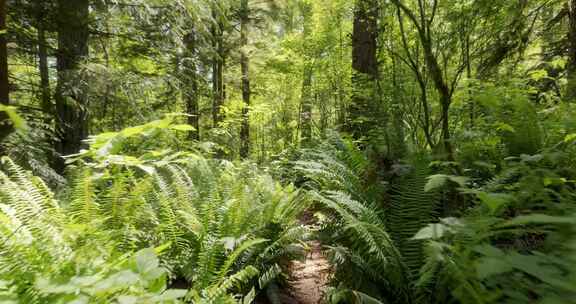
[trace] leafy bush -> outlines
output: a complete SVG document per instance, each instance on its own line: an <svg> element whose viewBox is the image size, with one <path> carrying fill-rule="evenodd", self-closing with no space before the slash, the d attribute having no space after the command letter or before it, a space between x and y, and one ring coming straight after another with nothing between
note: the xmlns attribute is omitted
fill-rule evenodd
<svg viewBox="0 0 576 304"><path fill-rule="evenodd" d="M306 228L299 225L296 218L306 206L306 198L291 186L283 187L249 163L236 165L229 162L209 159L196 152L173 153L169 151L148 150L143 153L133 147L139 141L154 143L153 139L168 130L188 130L169 118L142 126L92 137L90 149L71 159L75 166L69 188L56 198L50 189L38 178L24 171L9 159L4 159L6 173L0 173L0 196L3 202L0 206L0 273L4 298L23 303L140 303L173 302L184 297L197 303L236 302L235 294L251 297L277 275L280 259L300 253L298 242L305 236ZM174 280L186 282L187 291L166 289ZM158 261L150 248L161 248Z"/></svg>

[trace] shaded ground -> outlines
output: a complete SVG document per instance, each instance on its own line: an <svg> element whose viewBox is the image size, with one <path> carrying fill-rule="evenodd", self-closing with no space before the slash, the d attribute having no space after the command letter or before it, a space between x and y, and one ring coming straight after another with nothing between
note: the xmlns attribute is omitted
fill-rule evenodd
<svg viewBox="0 0 576 304"><path fill-rule="evenodd" d="M321 253L321 244L317 241L310 241L308 244L311 249L307 256L305 261L292 261L290 265L290 273L289 288L283 292L284 294L282 297L283 303L292 304L316 304L321 303L328 282L328 278L330 270L330 266L327 260Z"/></svg>
<svg viewBox="0 0 576 304"><path fill-rule="evenodd" d="M283 304L316 304L321 303L328 283L330 271L330 265L326 258L322 255L322 246L320 242L316 240L312 240L307 243L310 249L304 261L294 260L289 262L289 278L287 288L281 291L280 299ZM310 212L305 212L299 220L304 225L313 225L315 221L314 215Z"/></svg>

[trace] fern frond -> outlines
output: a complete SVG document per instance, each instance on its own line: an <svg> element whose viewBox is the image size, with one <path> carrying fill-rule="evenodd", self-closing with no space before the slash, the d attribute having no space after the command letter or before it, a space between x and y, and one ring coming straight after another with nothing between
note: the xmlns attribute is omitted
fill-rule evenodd
<svg viewBox="0 0 576 304"><path fill-rule="evenodd" d="M221 297L234 287L239 286L248 282L259 274L259 270L252 266L247 266L247 267L230 276L226 278L220 283L215 287L209 289L208 292L209 300L213 300L217 299Z"/></svg>

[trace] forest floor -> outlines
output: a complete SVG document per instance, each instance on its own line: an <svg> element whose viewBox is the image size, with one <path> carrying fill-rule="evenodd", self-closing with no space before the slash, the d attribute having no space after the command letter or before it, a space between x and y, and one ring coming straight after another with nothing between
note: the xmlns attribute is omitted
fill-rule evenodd
<svg viewBox="0 0 576 304"><path fill-rule="evenodd" d="M322 253L322 246L320 242L316 240L312 240L307 243L309 250L304 260L294 260L289 262L289 276L288 285L286 289L282 291L280 298L283 304L318 304L322 302L328 284L330 272L330 265L328 261ZM309 225L313 224L315 218L310 214L305 214L300 220L302 224Z"/></svg>

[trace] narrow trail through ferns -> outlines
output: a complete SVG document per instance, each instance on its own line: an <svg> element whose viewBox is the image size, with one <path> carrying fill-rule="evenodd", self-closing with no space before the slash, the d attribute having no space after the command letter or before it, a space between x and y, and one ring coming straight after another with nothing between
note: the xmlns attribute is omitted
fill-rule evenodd
<svg viewBox="0 0 576 304"><path fill-rule="evenodd" d="M285 303L292 304L317 304L321 303L327 286L330 267L329 263L322 253L321 248L321 243L315 240L307 242L311 250L304 261L300 261L296 260L291 262L290 269L289 294Z"/></svg>
<svg viewBox="0 0 576 304"><path fill-rule="evenodd" d="M322 252L322 245L320 241L313 239L307 242L308 251L304 259L290 261L288 265L288 279L287 286L279 292L278 301L283 304L316 304L323 303L324 297L328 286L331 267L329 262ZM306 225L314 225L313 217L306 211L300 219L301 224Z"/></svg>

